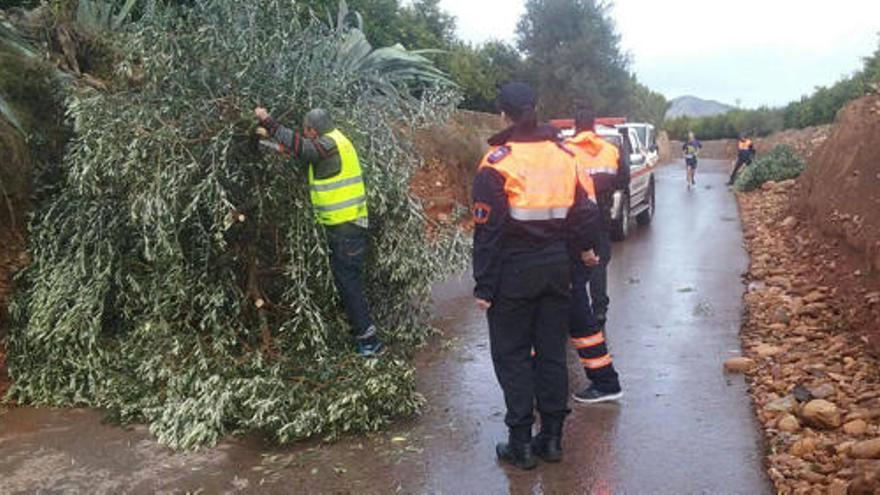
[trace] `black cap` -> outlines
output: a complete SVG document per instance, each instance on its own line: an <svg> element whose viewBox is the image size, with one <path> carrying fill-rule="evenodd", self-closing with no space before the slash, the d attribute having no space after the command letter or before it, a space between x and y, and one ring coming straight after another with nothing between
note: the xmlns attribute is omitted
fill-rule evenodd
<svg viewBox="0 0 880 495"><path fill-rule="evenodd" d="M518 82L505 83L500 89L496 102L498 109L515 119L527 112L535 109L535 94L531 87L526 84Z"/></svg>

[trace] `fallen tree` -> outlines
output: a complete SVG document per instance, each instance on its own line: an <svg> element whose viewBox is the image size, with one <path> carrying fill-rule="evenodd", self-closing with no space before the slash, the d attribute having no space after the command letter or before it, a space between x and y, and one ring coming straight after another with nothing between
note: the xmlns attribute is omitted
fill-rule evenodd
<svg viewBox="0 0 880 495"><path fill-rule="evenodd" d="M425 321L429 284L461 262L462 244L456 233L432 227L430 237L420 205L408 192L408 181L418 162L408 138L414 128L446 118L456 97L450 83L422 55L396 47L372 50L344 5L335 23L318 19L289 0L247 2L204 0L182 8L149 4L141 18L116 36L113 44L122 50L117 70L106 92L92 91L73 99L69 108L76 136L69 148L59 191L40 206L30 227L31 266L24 272L12 311L15 322L9 339L9 369L15 383L10 394L22 403L102 407L121 421L146 421L160 441L177 449L211 445L231 431L260 430L282 443L310 436L376 430L394 417L414 414L421 404L407 354L429 332ZM371 207L371 243L367 284L374 315L394 352L374 361L355 357L329 269L323 235L308 206L305 169L280 158L260 154L250 110L258 104L270 107L281 120L296 123L311 106L328 108L361 154Z"/></svg>

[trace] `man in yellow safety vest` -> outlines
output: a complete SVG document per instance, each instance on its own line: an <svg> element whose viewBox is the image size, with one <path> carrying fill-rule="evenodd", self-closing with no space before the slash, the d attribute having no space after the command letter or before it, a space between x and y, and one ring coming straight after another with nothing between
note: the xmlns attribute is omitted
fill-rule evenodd
<svg viewBox="0 0 880 495"><path fill-rule="evenodd" d="M366 189L358 156L352 143L335 126L328 112L319 108L309 111L304 118L302 135L274 121L265 108L259 107L254 110L261 126L278 144L277 151L288 154L301 163L307 164L311 200L317 221L325 228L330 249L330 263L336 285L344 305L349 323L355 335L358 353L366 357L375 356L383 347L371 318L364 293L363 268L367 244L368 213Z"/></svg>

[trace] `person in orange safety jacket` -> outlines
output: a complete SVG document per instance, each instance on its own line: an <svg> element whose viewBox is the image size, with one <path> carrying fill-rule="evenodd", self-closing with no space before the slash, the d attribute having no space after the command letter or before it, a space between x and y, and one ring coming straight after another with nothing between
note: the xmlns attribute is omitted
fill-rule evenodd
<svg viewBox="0 0 880 495"><path fill-rule="evenodd" d="M728 182L727 185L733 185L737 178L739 172L742 167L750 165L754 159L756 152L753 142L747 135L741 133L737 145L738 150L735 165Z"/></svg>
<svg viewBox="0 0 880 495"><path fill-rule="evenodd" d="M566 357L570 303L570 267L573 258L589 264L597 261L593 250L598 222L598 210L578 182L573 153L559 141L555 127L537 124L534 92L523 83L508 83L500 89L497 105L510 126L488 140L491 148L480 164L473 186L474 251L473 258L474 293L478 307L487 311L492 360L507 408L508 441L496 445L496 455L502 461L526 470L536 467L535 455L549 462L558 462L562 457L561 442L564 419L567 414L568 379ZM535 405L541 417L541 432L532 439Z"/></svg>
<svg viewBox="0 0 880 495"><path fill-rule="evenodd" d="M617 400L622 397L623 392L607 346L605 331L605 315L609 300L607 293L607 267L611 257L611 239L606 222L599 236L597 252L600 259L598 266L588 267L581 263L574 263L572 269L572 304L570 326L571 344L576 349L590 385L572 395L575 401L583 403L594 403ZM579 175L582 181L591 181L600 199L599 208L609 216L611 196L621 185L623 169L628 171L628 167L621 167L620 152L617 147L594 133L595 114L587 106L579 106L574 110L576 134L565 142L568 148L574 150Z"/></svg>

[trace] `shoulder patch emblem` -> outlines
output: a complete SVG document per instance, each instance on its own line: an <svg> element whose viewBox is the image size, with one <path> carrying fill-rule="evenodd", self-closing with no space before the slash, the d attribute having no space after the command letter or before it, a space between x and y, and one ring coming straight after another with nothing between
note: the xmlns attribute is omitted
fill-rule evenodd
<svg viewBox="0 0 880 495"><path fill-rule="evenodd" d="M501 161L510 155L511 149L507 146L501 146L489 154L487 161L491 164L495 164Z"/></svg>
<svg viewBox="0 0 880 495"><path fill-rule="evenodd" d="M473 219L476 224L484 224L488 222L490 217L491 211L491 206L485 203L479 202L474 204L473 213Z"/></svg>

